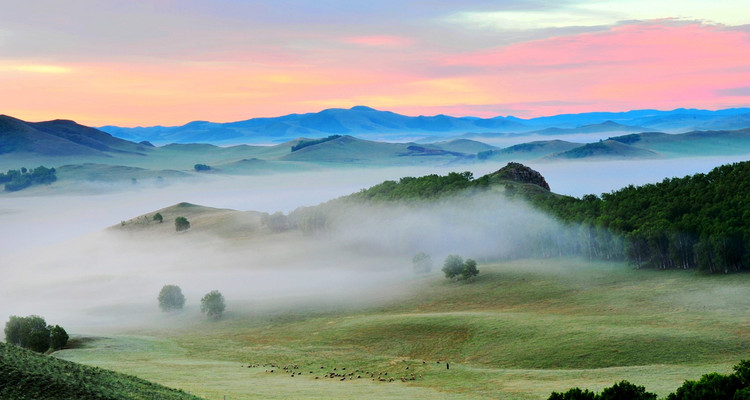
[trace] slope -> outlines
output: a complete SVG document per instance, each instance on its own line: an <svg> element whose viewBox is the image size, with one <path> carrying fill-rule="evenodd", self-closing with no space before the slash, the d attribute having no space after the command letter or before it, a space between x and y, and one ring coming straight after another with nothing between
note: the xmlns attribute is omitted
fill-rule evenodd
<svg viewBox="0 0 750 400"><path fill-rule="evenodd" d="M607 140L588 144L565 151L547 156L545 160L578 159L649 159L662 157L657 153L647 149L636 147L613 140Z"/></svg>
<svg viewBox="0 0 750 400"><path fill-rule="evenodd" d="M188 394L180 390L171 389L136 377L98 368L88 366L40 354L8 344L0 343L0 398L7 399L63 400L67 399L110 400L140 399L145 400L199 400L199 398Z"/></svg>
<svg viewBox="0 0 750 400"><path fill-rule="evenodd" d="M139 144L116 138L96 129L77 124L73 121L61 120L33 123L24 121L0 114L0 153L28 153L52 156L93 156L108 157L115 153L125 153L142 155L150 150L149 146Z"/></svg>

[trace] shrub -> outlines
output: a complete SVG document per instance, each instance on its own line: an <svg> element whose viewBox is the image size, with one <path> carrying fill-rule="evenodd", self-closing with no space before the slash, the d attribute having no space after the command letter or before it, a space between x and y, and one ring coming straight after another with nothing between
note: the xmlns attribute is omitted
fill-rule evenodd
<svg viewBox="0 0 750 400"><path fill-rule="evenodd" d="M186 230L190 228L190 222L184 217L180 216L175 219L175 228L177 232Z"/></svg>

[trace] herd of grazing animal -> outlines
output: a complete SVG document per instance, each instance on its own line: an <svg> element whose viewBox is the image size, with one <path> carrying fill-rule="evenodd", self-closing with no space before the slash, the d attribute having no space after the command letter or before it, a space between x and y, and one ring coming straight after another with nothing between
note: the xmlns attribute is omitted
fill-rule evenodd
<svg viewBox="0 0 750 400"><path fill-rule="evenodd" d="M322 377L315 374L314 379L319 379L323 378L330 379L337 379L340 381L369 378L373 381L384 382L393 382L399 380L402 382L413 381L423 378L421 374L406 374L399 377L388 376L388 372L374 372L361 370L357 369L352 372L348 372L346 367L340 368L334 367L333 369L326 372ZM250 364L245 367L250 368L265 368L265 373L273 373L277 371L288 374L292 377L303 375L297 364L290 364L282 366L272 363L264 364ZM314 371L310 370L307 375L313 375ZM411 368L407 365L404 371L407 371ZM428 364L423 359L422 364ZM324 365L319 368L325 370ZM437 361L438 365L442 361Z"/></svg>

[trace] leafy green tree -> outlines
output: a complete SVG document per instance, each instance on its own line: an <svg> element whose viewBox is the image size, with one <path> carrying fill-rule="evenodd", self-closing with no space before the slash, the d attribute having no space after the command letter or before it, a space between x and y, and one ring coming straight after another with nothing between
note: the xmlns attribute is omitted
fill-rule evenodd
<svg viewBox="0 0 750 400"><path fill-rule="evenodd" d="M220 318L222 314L225 309L225 300L222 294L218 290L213 290L202 297L201 302L201 312L205 314L209 317L216 319Z"/></svg>
<svg viewBox="0 0 750 400"><path fill-rule="evenodd" d="M160 223L164 222L163 221L163 217L160 213L156 212L158 213L154 214L153 219L154 221L158 221Z"/></svg>
<svg viewBox="0 0 750 400"><path fill-rule="evenodd" d="M177 232L186 230L190 228L190 222L184 217L180 216L175 219L175 228Z"/></svg>
<svg viewBox="0 0 750 400"><path fill-rule="evenodd" d="M162 288L158 296L159 307L160 307L162 311L170 311L182 309L185 303L185 298L182 292L180 287L175 285L166 285L162 287Z"/></svg>
<svg viewBox="0 0 750 400"><path fill-rule="evenodd" d="M617 383L610 387L603 389L598 398L598 400L656 400L657 395L653 393L647 392L643 386L638 386L627 381L624 380L618 383Z"/></svg>
<svg viewBox="0 0 750 400"><path fill-rule="evenodd" d="M469 280L478 275L479 271L477 268L477 264L475 260L471 259L467 259L464 263L461 273L462 279Z"/></svg>
<svg viewBox="0 0 750 400"><path fill-rule="evenodd" d="M58 325L56 325L50 329L50 334L49 347L53 350L58 350L63 348L67 344L69 337L67 333L63 328Z"/></svg>
<svg viewBox="0 0 750 400"><path fill-rule="evenodd" d="M701 400L705 399L720 400L733 400L737 391L742 389L740 381L735 375L725 375L714 372L702 376L700 380L696 381L688 380L673 393L668 396L666 400Z"/></svg>
<svg viewBox="0 0 750 400"><path fill-rule="evenodd" d="M461 256L455 255L450 255L446 257L442 270L448 279L453 279L461 275L464 268L464 262Z"/></svg>
<svg viewBox="0 0 750 400"><path fill-rule="evenodd" d="M583 390L577 387L569 389L567 392L562 393L552 392L552 393L548 400L596 400L597 396L595 393L588 390L587 389Z"/></svg>
<svg viewBox="0 0 750 400"><path fill-rule="evenodd" d="M419 252L414 256L412 260L413 264L413 271L418 274L422 274L431 272L432 268L432 261L431 257L427 254L423 252Z"/></svg>
<svg viewBox="0 0 750 400"><path fill-rule="evenodd" d="M22 318L19 331L20 346L38 352L44 352L49 349L50 339L50 330L43 317L33 315Z"/></svg>

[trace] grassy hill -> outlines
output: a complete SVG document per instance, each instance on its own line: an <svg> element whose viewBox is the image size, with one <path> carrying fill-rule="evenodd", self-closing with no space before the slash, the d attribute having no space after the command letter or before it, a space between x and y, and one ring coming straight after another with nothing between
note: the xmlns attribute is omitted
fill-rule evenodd
<svg viewBox="0 0 750 400"><path fill-rule="evenodd" d="M19 400L64 400L71 399L94 400L123 400L127 399L158 400L201 400L180 390L171 389L133 376L62 360L55 357L40 354L8 344L0 343L0 398Z"/></svg>
<svg viewBox="0 0 750 400"><path fill-rule="evenodd" d="M573 159L650 159L662 157L657 153L650 150L636 147L613 140L608 140L588 144L548 156L544 158L548 160Z"/></svg>
<svg viewBox="0 0 750 400"><path fill-rule="evenodd" d="M526 260L502 263L479 263L480 275L473 283L455 283L438 276L417 277L405 283L402 296L386 304L361 308L314 304L291 308L260 302L265 311L257 312L259 304L243 305L227 299L230 312L217 323L195 316L167 316L162 325L138 336L116 337L95 342L87 349L62 351L60 357L173 384L208 398L263 399L306 398L350 398L481 399L486 398L547 399L550 392L580 386L598 390L624 378L663 395L680 386L685 379L695 379L710 371L726 372L750 351L745 311L750 305L750 276L701 278L681 271L636 271L620 263L599 263L574 258Z"/></svg>
<svg viewBox="0 0 750 400"><path fill-rule="evenodd" d="M58 120L34 123L27 122L4 115L0 115L0 154L17 152L39 154L49 156L91 156L108 157L115 153L143 154L149 151L151 147L116 138L107 133L66 120Z"/></svg>

